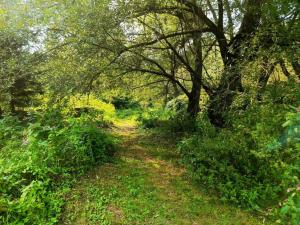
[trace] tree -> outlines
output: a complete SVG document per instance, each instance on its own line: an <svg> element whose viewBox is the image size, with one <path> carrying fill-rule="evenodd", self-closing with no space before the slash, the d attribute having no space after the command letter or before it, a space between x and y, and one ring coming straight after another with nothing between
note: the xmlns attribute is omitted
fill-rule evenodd
<svg viewBox="0 0 300 225"><path fill-rule="evenodd" d="M92 83L99 78L100 74L117 74L113 77L128 76L134 80L140 79L142 73L145 77L146 85L165 84L160 86L167 92L169 83L176 87L188 97L189 102L187 111L194 118L200 110L199 103L201 96L201 90L205 90L209 98L207 109L210 120L215 126L222 127L226 125L225 116L232 104L237 94L244 92L243 75L243 70L250 63L260 58L259 48L256 42L256 36L263 35L258 43L268 49L278 44L274 41L269 42L270 38L265 38L267 33L279 33L269 31L265 33L263 29L272 26L279 30L283 27L292 31L293 35L287 38L289 43L277 60L283 60L289 61L295 53L288 53L291 44L296 42L294 33L298 24L297 1L287 4L287 0L248 0L244 1L236 0L217 0L195 1L191 0L153 1L121 0L100 2L83 0L69 3L61 9L68 17L64 21L64 26L59 29L59 40L64 40L60 45L71 44L79 58L87 61L92 59L94 68L97 60L102 67L94 70L87 79ZM280 25L274 27L274 20L291 14L292 18L285 21ZM260 88L265 86L272 71L267 76L263 75L258 80ZM298 70L297 59L292 61L296 74ZM218 68L211 73L211 68L214 63ZM284 73L288 72L281 62ZM281 43L286 39L281 38Z"/></svg>
<svg viewBox="0 0 300 225"><path fill-rule="evenodd" d="M42 89L41 85L38 81L37 76L39 73L36 68L38 56L34 53L30 53L29 40L30 33L26 31L16 31L8 29L3 29L0 33L0 46L1 50L0 55L0 69L1 67L0 76L0 108L5 111L9 111L15 113L19 110L21 110L25 107L34 105L35 96L41 93Z"/></svg>

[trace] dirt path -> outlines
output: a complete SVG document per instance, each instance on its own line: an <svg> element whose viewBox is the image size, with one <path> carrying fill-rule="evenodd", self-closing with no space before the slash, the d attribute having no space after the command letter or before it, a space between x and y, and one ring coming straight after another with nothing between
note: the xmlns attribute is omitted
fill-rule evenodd
<svg viewBox="0 0 300 225"><path fill-rule="evenodd" d="M183 225L187 224L194 225L221 225L246 224L253 225L262 224L262 219L254 218L249 214L242 211L236 208L224 205L214 198L210 197L206 194L200 192L199 190L186 175L185 170L177 164L177 157L174 146L167 139L160 136L138 131L133 125L124 123L117 126L113 132L122 138L122 143L117 155L113 163L103 165L95 169L79 181L70 194L67 199L66 206L63 213L63 222L60 224L78 224L82 225L95 224L104 225L109 224L148 225Z"/></svg>

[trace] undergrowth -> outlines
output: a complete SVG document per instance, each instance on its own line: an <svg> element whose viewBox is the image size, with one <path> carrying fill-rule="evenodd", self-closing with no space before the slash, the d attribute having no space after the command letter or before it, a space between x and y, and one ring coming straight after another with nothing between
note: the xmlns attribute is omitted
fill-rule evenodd
<svg viewBox="0 0 300 225"><path fill-rule="evenodd" d="M300 225L300 113L298 109L290 105L299 105L300 98L298 93L293 86L288 91L286 87L278 86L275 91L272 86L265 94L264 98L259 102L248 104L246 109L240 106L247 102L245 98L238 99L232 107L232 111L228 114L227 119L229 126L221 129L213 126L206 115L205 111L199 115L197 119L191 119L185 112L184 104L176 99L165 109L147 111L139 117L140 127L145 128L154 128L169 135L182 137L178 147L182 162L188 169L191 175L204 189L216 191L224 202L232 203L241 207L259 212L271 217L279 223ZM283 97L279 98L283 90L285 90Z"/></svg>
<svg viewBox="0 0 300 225"><path fill-rule="evenodd" d="M107 134L99 125L96 121L91 119L89 115L85 114L78 118L71 117L67 118L58 110L51 110L49 111L32 117L29 121L21 121L14 117L8 116L0 120L0 190L0 224L56 224L60 215L62 206L64 202L63 197L74 180L94 165L109 161L114 151L115 140Z"/></svg>
<svg viewBox="0 0 300 225"><path fill-rule="evenodd" d="M299 140L300 136L300 113L295 110L288 113L289 109L276 105L268 104L264 106L253 106L240 116L236 116L232 127L225 129L218 129L212 126L206 118L199 119L196 132L192 136L185 139L178 145L184 163L189 169L193 177L197 180L200 185L209 189L218 191L222 200L234 203L242 207L262 211L271 206L272 210L268 213L273 215L281 224L299 224L300 220L299 215L300 206L299 201L300 148Z"/></svg>

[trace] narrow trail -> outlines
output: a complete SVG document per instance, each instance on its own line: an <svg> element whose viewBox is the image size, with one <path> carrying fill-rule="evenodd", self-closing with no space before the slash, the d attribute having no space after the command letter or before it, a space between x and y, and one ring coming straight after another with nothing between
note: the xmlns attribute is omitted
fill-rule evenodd
<svg viewBox="0 0 300 225"><path fill-rule="evenodd" d="M122 143L113 163L109 163L96 168L80 179L67 197L61 224L87 225L92 224L106 225L110 224L115 225L119 224L138 225L219 225L234 225L252 225L262 224L262 219L254 218L249 214L234 207L222 204L215 198L201 192L197 186L193 184L186 174L185 170L177 163L177 156L174 145L170 144L170 141L160 136L140 131L133 125L124 122L113 129L113 133L121 137Z"/></svg>

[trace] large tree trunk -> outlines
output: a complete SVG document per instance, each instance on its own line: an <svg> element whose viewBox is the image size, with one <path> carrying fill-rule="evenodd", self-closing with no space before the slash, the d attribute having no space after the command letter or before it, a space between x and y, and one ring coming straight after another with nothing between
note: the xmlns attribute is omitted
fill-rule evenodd
<svg viewBox="0 0 300 225"><path fill-rule="evenodd" d="M241 86L240 83L240 79L237 77L230 80L233 82L228 83L228 84L227 88L218 88L210 97L210 102L208 108L208 116L212 124L216 126L217 127L224 127L225 125L225 116L231 106L237 91Z"/></svg>
<svg viewBox="0 0 300 225"><path fill-rule="evenodd" d="M201 83L201 79L199 79L200 77L199 78L194 80L192 90L189 97L188 98L188 104L187 111L190 116L194 118L195 118L200 111L200 101Z"/></svg>
<svg viewBox="0 0 300 225"><path fill-rule="evenodd" d="M188 97L189 102L188 103L187 113L193 118L197 118L196 117L200 111L200 99L202 83L202 73L203 67L202 63L203 58L202 53L202 47L201 36L196 34L193 38L195 51L196 52L195 56L195 70L193 74L191 74L192 82L192 89L189 96Z"/></svg>
<svg viewBox="0 0 300 225"><path fill-rule="evenodd" d="M211 123L217 127L221 127L221 128L225 126L225 115L228 111L238 91L243 91L243 87L242 87L240 71L233 66L233 70L229 69L225 69L225 70L222 77L225 78L221 80L220 84L210 97L210 102L208 108L208 115L211 122Z"/></svg>
<svg viewBox="0 0 300 225"><path fill-rule="evenodd" d="M208 115L210 119L211 123L217 127L225 127L225 116L229 109L237 93L243 91L242 81L242 66L245 62L245 55L242 54L241 49L247 47L247 43L251 37L256 31L259 25L260 20L261 16L261 8L263 0L251 0L245 1L246 7L246 11L239 31L230 44L224 43L224 36L216 34L220 47L220 49L224 64L224 72L222 73L221 80L218 86L214 92L210 96L210 102L208 108Z"/></svg>

